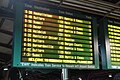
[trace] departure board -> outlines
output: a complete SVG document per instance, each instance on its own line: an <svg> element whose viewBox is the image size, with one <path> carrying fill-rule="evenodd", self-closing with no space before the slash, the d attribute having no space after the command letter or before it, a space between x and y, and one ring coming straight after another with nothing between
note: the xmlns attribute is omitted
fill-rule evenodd
<svg viewBox="0 0 120 80"><path fill-rule="evenodd" d="M104 27L106 27L105 31L106 29L106 39L105 39L107 44L106 45L106 52L107 66L108 69L120 69L120 20L108 19L107 18L105 22L104 20L105 24L104 22Z"/></svg>
<svg viewBox="0 0 120 80"><path fill-rule="evenodd" d="M34 2L30 3L25 3L21 1L18 3L16 3L16 15L15 26L14 45L14 51L13 66L18 67L24 67L53 68L76 68L97 69L99 68L98 55L98 46L97 35L96 18L93 16L81 13L77 11L63 8L59 7L53 7L49 5L43 4L38 4Z"/></svg>

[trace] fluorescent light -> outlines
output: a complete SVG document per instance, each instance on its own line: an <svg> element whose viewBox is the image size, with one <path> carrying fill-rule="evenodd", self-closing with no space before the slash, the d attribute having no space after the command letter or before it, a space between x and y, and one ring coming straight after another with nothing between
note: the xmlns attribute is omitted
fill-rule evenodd
<svg viewBox="0 0 120 80"><path fill-rule="evenodd" d="M9 69L7 68L2 69L5 71L6 71Z"/></svg>
<svg viewBox="0 0 120 80"><path fill-rule="evenodd" d="M112 77L112 75L109 75L109 77Z"/></svg>
<svg viewBox="0 0 120 80"><path fill-rule="evenodd" d="M83 79L79 77L78 79L81 80Z"/></svg>

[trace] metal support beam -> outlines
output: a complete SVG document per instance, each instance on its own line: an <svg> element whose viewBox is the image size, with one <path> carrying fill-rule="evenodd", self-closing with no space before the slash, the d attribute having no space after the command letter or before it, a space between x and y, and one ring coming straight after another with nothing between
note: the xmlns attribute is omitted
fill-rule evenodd
<svg viewBox="0 0 120 80"><path fill-rule="evenodd" d="M119 1L115 4L119 5L120 3L120 1Z"/></svg>
<svg viewBox="0 0 120 80"><path fill-rule="evenodd" d="M3 62L7 62L11 59L11 55L9 54L4 53L0 52L0 61Z"/></svg>
<svg viewBox="0 0 120 80"><path fill-rule="evenodd" d="M5 20L3 17L0 22L0 28L1 28Z"/></svg>
<svg viewBox="0 0 120 80"><path fill-rule="evenodd" d="M0 42L0 46L7 48L12 49L12 46L7 44L1 43Z"/></svg>
<svg viewBox="0 0 120 80"><path fill-rule="evenodd" d="M11 6L14 5L15 0L9 0L8 8L9 8L13 7Z"/></svg>
<svg viewBox="0 0 120 80"><path fill-rule="evenodd" d="M84 12L91 13L96 15L103 16L104 18L105 14L106 14L111 11L111 10L115 8L117 10L114 11L109 15L107 17L119 19L120 17L119 10L117 9L120 9L120 6L119 6L115 4L111 4L113 3L109 4L109 2L102 1L92 0L63 0L65 1L61 0L63 1L59 0L42 0L44 1L38 0L33 0L39 3L51 4L52 5L58 6L58 5L63 8L68 8ZM62 2L62 5L59 4Z"/></svg>
<svg viewBox="0 0 120 80"><path fill-rule="evenodd" d="M13 34L13 32L2 30L4 29L0 29L0 33L1 32L5 34L10 35L12 36Z"/></svg>
<svg viewBox="0 0 120 80"><path fill-rule="evenodd" d="M110 14L111 13L118 9L118 8L114 8L112 9L106 14L105 15L101 20L104 19L104 18L109 16ZM119 1L115 4L118 5L120 4L120 1ZM120 8L119 8L119 9L120 9Z"/></svg>
<svg viewBox="0 0 120 80"><path fill-rule="evenodd" d="M63 68L62 71L62 80L68 80L68 69L67 68Z"/></svg>
<svg viewBox="0 0 120 80"><path fill-rule="evenodd" d="M58 7L62 5L64 1L65 0L60 0L60 5L59 3Z"/></svg>
<svg viewBox="0 0 120 80"><path fill-rule="evenodd" d="M116 5L118 4L113 4L105 1L93 0L88 0L86 1L92 2L98 4L107 6L115 8L120 9L120 6Z"/></svg>
<svg viewBox="0 0 120 80"><path fill-rule="evenodd" d="M0 6L0 16L4 18L14 18L14 13L12 9L10 9L3 7Z"/></svg>
<svg viewBox="0 0 120 80"><path fill-rule="evenodd" d="M13 40L13 38L11 38L11 39L8 43L9 46Z"/></svg>

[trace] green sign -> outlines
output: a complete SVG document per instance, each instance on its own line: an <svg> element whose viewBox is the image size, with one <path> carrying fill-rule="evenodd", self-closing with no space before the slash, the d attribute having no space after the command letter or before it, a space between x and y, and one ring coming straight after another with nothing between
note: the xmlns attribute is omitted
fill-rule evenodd
<svg viewBox="0 0 120 80"><path fill-rule="evenodd" d="M99 64L98 59L99 61L98 54L98 45L97 32L96 19L95 17L87 14L81 13L77 11L66 9L59 7L43 4L39 4L34 2L30 3L26 3L20 1L16 3L16 15L15 24L14 43L14 49L13 66L16 67L26 67L45 68L68 68L93 69L97 69L99 68Z"/></svg>
<svg viewBox="0 0 120 80"><path fill-rule="evenodd" d="M101 27L104 27L104 32L101 33L105 34L102 36L104 36L104 40L102 45L104 45L104 53L103 50L101 54L104 54L105 57L101 56L104 58L105 58L107 59L103 61L105 61L108 63L102 62L106 64L103 65L107 65L103 67L109 69L120 69L120 20L109 19L105 19L104 21L103 19L103 26Z"/></svg>

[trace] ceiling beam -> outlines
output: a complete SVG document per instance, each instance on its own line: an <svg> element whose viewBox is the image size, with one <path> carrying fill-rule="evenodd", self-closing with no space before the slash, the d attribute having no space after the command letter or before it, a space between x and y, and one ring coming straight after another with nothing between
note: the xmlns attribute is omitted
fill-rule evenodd
<svg viewBox="0 0 120 80"><path fill-rule="evenodd" d="M0 60L0 64L3 65L1 64L5 64L5 62Z"/></svg>
<svg viewBox="0 0 120 80"><path fill-rule="evenodd" d="M87 0L87 1L98 4L108 6L113 8L120 9L120 6L117 4L112 3L104 1L96 0Z"/></svg>
<svg viewBox="0 0 120 80"><path fill-rule="evenodd" d="M60 7L73 9L76 10L84 12L91 13L96 15L103 16L104 18L105 14L108 14L106 13L111 12L111 10L116 9L111 13L106 17L114 18L119 19L120 19L119 9L118 11L119 8L120 10L120 6L116 4L113 4L109 2L104 1L90 0L64 0L64 1ZM41 2L41 3L52 4L56 6L60 3L60 0L48 0L46 1L44 0L44 2L40 0L33 0L39 2L40 3Z"/></svg>
<svg viewBox="0 0 120 80"><path fill-rule="evenodd" d="M120 1L119 1L115 4L119 5L120 3Z"/></svg>
<svg viewBox="0 0 120 80"><path fill-rule="evenodd" d="M13 10L8 8L2 7L0 5L0 15L1 17L10 18L14 18L14 14Z"/></svg>
<svg viewBox="0 0 120 80"><path fill-rule="evenodd" d="M11 8L15 1L16 0L9 0L8 7L9 8Z"/></svg>
<svg viewBox="0 0 120 80"><path fill-rule="evenodd" d="M12 49L12 46L7 44L3 43L0 42L0 46L7 48Z"/></svg>
<svg viewBox="0 0 120 80"><path fill-rule="evenodd" d="M5 20L3 17L0 22L0 28L1 28Z"/></svg>
<svg viewBox="0 0 120 80"><path fill-rule="evenodd" d="M5 34L10 35L12 36L13 34L13 32L2 30L4 29L0 29L0 33L1 32Z"/></svg>
<svg viewBox="0 0 120 80"><path fill-rule="evenodd" d="M8 43L9 46L13 40L13 38L11 38L11 39Z"/></svg>
<svg viewBox="0 0 120 80"><path fill-rule="evenodd" d="M11 60L11 55L9 54L5 54L7 53L0 52L0 61L3 62L9 62L7 61Z"/></svg>
<svg viewBox="0 0 120 80"><path fill-rule="evenodd" d="M110 14L111 13L118 9L118 8L114 8L112 9L106 14L105 14L101 20L104 19L104 18L109 16ZM120 1L119 0L118 2L114 4L119 5L120 3ZM120 9L120 8L119 8L119 9Z"/></svg>

